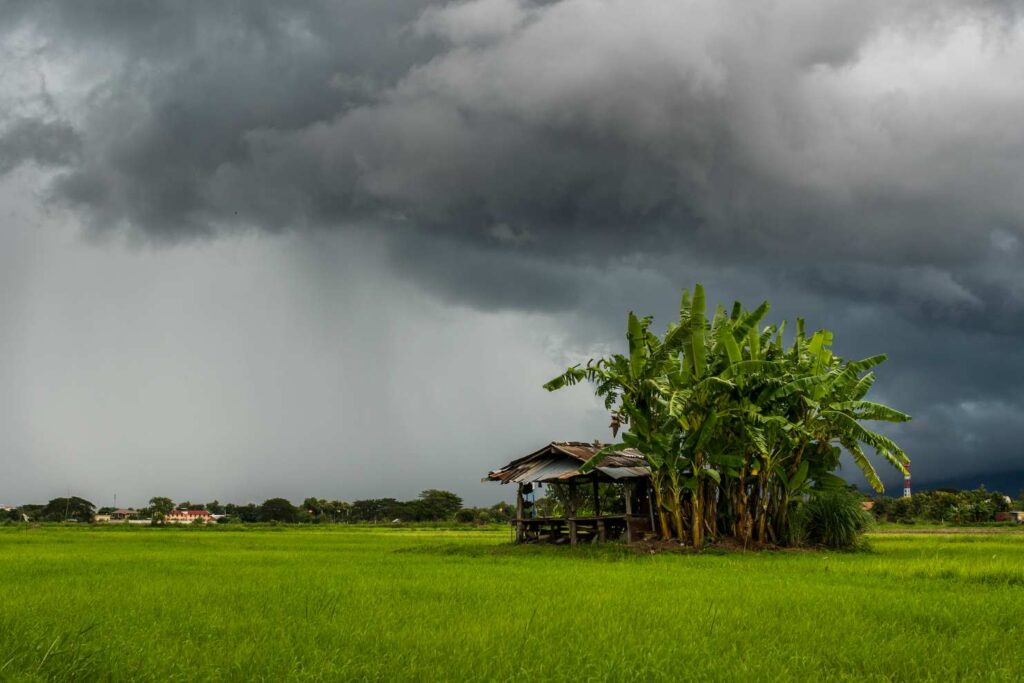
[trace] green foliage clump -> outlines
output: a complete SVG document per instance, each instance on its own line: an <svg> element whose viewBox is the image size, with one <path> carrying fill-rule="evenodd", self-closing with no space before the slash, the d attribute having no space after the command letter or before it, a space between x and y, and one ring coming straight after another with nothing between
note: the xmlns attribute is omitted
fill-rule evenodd
<svg viewBox="0 0 1024 683"><path fill-rule="evenodd" d="M95 514L95 507L93 503L76 496L51 499L42 509L39 518L43 521L60 522L67 521L90 522Z"/></svg>
<svg viewBox="0 0 1024 683"><path fill-rule="evenodd" d="M295 522L297 519L298 510L291 502L283 498L272 498L265 501L260 507L260 521L267 522Z"/></svg>
<svg viewBox="0 0 1024 683"><path fill-rule="evenodd" d="M894 498L888 497L875 497L872 512L877 519L890 522L911 523L918 521L941 522L959 525L995 522L996 513L1010 511L1012 503L1006 496L998 492L990 492L983 487L973 490L961 490L942 489L918 492L909 497Z"/></svg>
<svg viewBox="0 0 1024 683"><path fill-rule="evenodd" d="M435 489L429 489L421 492L413 506L414 516L417 521L435 521L450 520L462 507L462 498L456 494L448 491Z"/></svg>
<svg viewBox="0 0 1024 683"><path fill-rule="evenodd" d="M866 531L872 521L871 516L863 507L863 497L856 492L845 489L834 489L813 492L806 501L799 505L797 515L800 519L800 523L803 539L807 543L837 549L850 549L856 547L861 534Z"/></svg>
<svg viewBox="0 0 1024 683"><path fill-rule="evenodd" d="M462 499L458 495L448 491L435 489L429 489L421 492L417 499L409 501L401 501L391 498L357 500L353 502L347 512L347 521L364 522L388 522L396 519L402 522L432 522L452 520L457 512L462 508Z"/></svg>
<svg viewBox="0 0 1024 683"><path fill-rule="evenodd" d="M650 330L652 318L627 315L627 354L615 354L572 367L543 386L550 391L587 381L612 413L613 430L626 427L621 442L602 449L582 469L589 472L611 451L630 447L643 453L650 467L661 535L701 548L707 538L731 536L746 544L788 543L792 504L813 489L832 489L846 485L835 473L844 450L876 491L883 491L882 481L867 454L868 449L903 473L911 461L893 440L864 426L868 421L905 422L910 416L866 398L875 380L873 369L887 359L883 354L859 360L846 360L832 352L833 332L823 329L808 335L800 318L791 345L784 343L785 323L761 326L770 304L763 302L751 312L736 301L729 311L720 306L708 316L703 286L697 284L693 292L683 291L677 322L670 323L661 338Z"/></svg>

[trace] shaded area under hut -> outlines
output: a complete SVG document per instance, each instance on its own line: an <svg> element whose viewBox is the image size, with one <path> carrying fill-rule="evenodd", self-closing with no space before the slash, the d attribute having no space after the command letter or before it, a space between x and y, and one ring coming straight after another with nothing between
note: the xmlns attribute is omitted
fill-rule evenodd
<svg viewBox="0 0 1024 683"><path fill-rule="evenodd" d="M621 539L628 543L641 540L654 529L654 510L649 467L642 454L632 449L608 452L598 467L587 473L580 472L580 467L607 445L576 442L554 442L489 473L483 480L517 485L516 517L513 521L516 542L579 543ZM545 486L551 491L558 491L565 502L561 515L541 515L528 498L535 490ZM602 505L601 487L608 484L620 485L623 506ZM589 510L581 512L580 500L587 500Z"/></svg>

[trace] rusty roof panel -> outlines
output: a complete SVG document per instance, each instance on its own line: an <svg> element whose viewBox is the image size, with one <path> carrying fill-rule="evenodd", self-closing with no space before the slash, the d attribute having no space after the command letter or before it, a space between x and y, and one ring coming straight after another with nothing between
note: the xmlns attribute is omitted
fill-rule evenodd
<svg viewBox="0 0 1024 683"><path fill-rule="evenodd" d="M641 453L632 448L608 453L593 473L583 474L579 472L579 467L595 455L606 444L589 444L581 442L553 442L538 451L512 461L500 469L490 472L484 481L498 481L502 483L523 483L564 481L579 477L596 477L614 480L649 476L647 465Z"/></svg>

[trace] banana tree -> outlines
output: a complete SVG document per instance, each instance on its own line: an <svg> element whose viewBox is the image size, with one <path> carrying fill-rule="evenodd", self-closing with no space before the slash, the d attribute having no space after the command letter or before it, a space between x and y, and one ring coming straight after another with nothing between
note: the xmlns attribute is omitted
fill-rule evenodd
<svg viewBox="0 0 1024 683"><path fill-rule="evenodd" d="M670 446L673 431L668 424L669 416L665 413L663 397L667 391L669 374L673 373L678 342L683 331L670 329L663 341L650 332L651 317L640 318L630 311L627 321L628 356L618 354L588 362L584 367L574 366L545 384L543 388L553 391L588 380L594 385L596 394L604 400L605 407L613 413L613 426L624 425L627 429L620 443L601 449L581 469L586 472L597 466L608 453L619 448L632 447L644 453L651 470L662 536L668 539L671 535L667 512L670 508L663 495L667 476L674 468L675 454Z"/></svg>
<svg viewBox="0 0 1024 683"><path fill-rule="evenodd" d="M863 449L869 447L902 472L909 462L905 453L887 437L864 427L862 421L906 422L910 416L865 398L875 379L871 369L886 359L882 355L848 363L831 352L833 333L822 329L807 338L803 321L798 319L793 344L787 348L783 342L785 323L760 327L769 307L766 301L750 313L736 302L728 315L720 306L708 321L704 288L698 284L692 292L683 291L677 322L670 324L663 338L650 332L651 319L629 314L627 324L628 355L617 354L573 367L544 385L552 391L588 380L613 415L612 427L626 426L620 443L598 452L582 469L593 469L610 450L627 446L643 451L651 468L662 536L702 546L707 533L728 532L749 542L756 528L760 542L785 540L788 509L812 486L821 487L842 481L832 473L838 467L840 448L847 450L872 486L881 490L881 481Z"/></svg>
<svg viewBox="0 0 1024 683"><path fill-rule="evenodd" d="M874 381L874 374L870 370L887 360L883 354L856 361L844 362L831 353L832 332L820 330L807 341L803 335L803 321L798 321L798 332L791 351L791 360L796 370L785 384L764 392L762 398L763 402L785 401L787 417L800 426L802 437L795 450L788 474L793 474L811 445L840 445L847 451L870 485L879 493L885 489L874 466L864 453L863 446L868 446L899 471L905 473L910 459L892 440L861 425L861 421L907 422L911 419L909 415L879 403L863 400ZM826 453L826 448L819 448L817 452Z"/></svg>

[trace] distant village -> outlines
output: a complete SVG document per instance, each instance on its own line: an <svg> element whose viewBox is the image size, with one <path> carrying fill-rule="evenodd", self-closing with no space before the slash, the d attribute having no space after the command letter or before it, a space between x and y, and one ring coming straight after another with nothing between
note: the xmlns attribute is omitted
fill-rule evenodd
<svg viewBox="0 0 1024 683"><path fill-rule="evenodd" d="M515 509L509 503L500 502L489 507L464 507L462 498L452 492L436 489L429 489L420 493L416 499L404 501L392 498L368 499L349 502L308 497L297 505L284 498L271 498L262 503L226 504L216 500L206 503L187 501L175 502L169 497L153 497L145 507L97 507L91 501L75 496L55 498L44 504L0 505L0 520L9 523L76 523L154 525L199 525L245 523L396 523L454 521L471 524L506 523L514 517Z"/></svg>
<svg viewBox="0 0 1024 683"><path fill-rule="evenodd" d="M170 524L193 524L197 523L204 524L216 523L220 519L226 518L226 514L216 514L204 509L184 509L176 508L163 517L163 522ZM105 512L98 512L92 517L92 522L99 524L118 522L133 524L152 524L152 518L143 515L140 511L129 508L123 508Z"/></svg>

